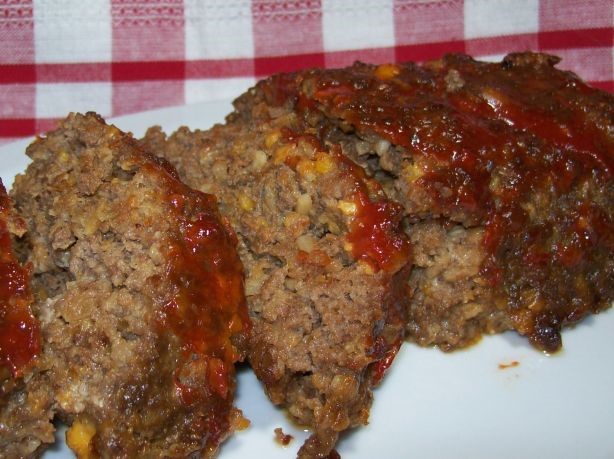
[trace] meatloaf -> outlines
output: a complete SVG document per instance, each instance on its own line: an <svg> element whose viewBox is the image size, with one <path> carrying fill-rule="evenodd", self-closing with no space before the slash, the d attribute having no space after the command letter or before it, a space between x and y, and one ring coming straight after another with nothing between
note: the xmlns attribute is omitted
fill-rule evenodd
<svg viewBox="0 0 614 459"><path fill-rule="evenodd" d="M401 208L386 198L380 186L344 155L338 147L318 139L315 131L292 112L272 110L255 123L243 122L218 125L207 131L191 131L184 127L168 137L158 129L151 129L143 141L173 164L186 184L219 197L221 210L228 216L239 237L239 250L246 269L246 294L253 327L248 353L248 360L273 403L283 406L295 421L312 429L313 433L299 451L299 458L327 458L342 431L366 423L372 396L371 389L381 378L403 340L406 305L402 279L409 275L403 271L409 258L408 242L400 226Z"/></svg>
<svg viewBox="0 0 614 459"><path fill-rule="evenodd" d="M30 287L30 269L18 260L17 247L12 238L23 236L26 230L25 222L15 212L4 187L0 180L0 458L30 457L38 452L42 444L53 441L51 402L44 375L36 368L41 349L40 323L34 309L34 300Z"/></svg>
<svg viewBox="0 0 614 459"><path fill-rule="evenodd" d="M185 187L169 164L145 152L133 138L91 113L85 115L71 114L58 129L35 141L26 151L33 161L23 175L17 176L11 194L16 207L27 223L27 232L20 242L32 272L32 289L38 307L42 333L42 347L38 365L47 377L55 415L70 426L66 434L67 444L79 458L102 457L212 457L226 436L246 421L233 405L234 363L243 357L249 322L243 289L243 269L236 249L237 237L217 209L215 197Z"/></svg>
<svg viewBox="0 0 614 459"><path fill-rule="evenodd" d="M362 165L404 209L404 226L414 249L414 267L408 281L409 304L407 329L410 340L451 350L474 342L482 334L514 329L538 348L552 352L561 347L561 328L610 306L614 295L614 96L586 85L576 75L556 69L558 58L546 54L521 53L509 55L497 63L479 62L459 53L422 65L412 63L377 65L358 63L343 69L316 69L274 76L261 82L235 102L234 122L258 123L257 118L268 119L267 111L285 116L293 114L309 125L320 142L339 146L345 155Z"/></svg>

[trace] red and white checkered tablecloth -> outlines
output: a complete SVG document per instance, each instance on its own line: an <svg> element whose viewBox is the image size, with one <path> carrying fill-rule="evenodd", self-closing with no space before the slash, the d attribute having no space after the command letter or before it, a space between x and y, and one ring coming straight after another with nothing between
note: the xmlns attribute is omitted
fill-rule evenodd
<svg viewBox="0 0 614 459"><path fill-rule="evenodd" d="M478 58L495 59L511 51L538 50L562 56L561 68L572 70L596 87L614 92L614 2L610 0L201 0L0 0L0 143L44 131L70 111L94 110L107 117L155 108L233 97L262 77L272 73L313 66L345 66L356 60L378 63L438 58L445 52L463 51Z"/></svg>

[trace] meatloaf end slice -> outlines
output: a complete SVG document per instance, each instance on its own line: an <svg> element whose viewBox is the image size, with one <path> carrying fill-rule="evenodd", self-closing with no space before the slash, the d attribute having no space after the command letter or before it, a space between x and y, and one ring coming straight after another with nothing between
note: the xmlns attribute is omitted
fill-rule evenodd
<svg viewBox="0 0 614 459"><path fill-rule="evenodd" d="M367 178L364 171L342 154L340 150L322 142L293 113L274 114L257 123L242 122L216 126L208 131L191 131L184 127L167 138L161 131L152 128L143 140L177 167L180 175L189 185L217 195L223 212L228 216L239 237L239 251L246 268L246 292L253 331L247 358L273 402L285 408L293 419L314 431L298 453L303 459L328 457L341 431L366 423L372 396L371 387L379 381L403 339L406 295L399 279L408 276L403 270L409 258L408 243L400 226L400 208L388 200L377 183Z"/></svg>
<svg viewBox="0 0 614 459"><path fill-rule="evenodd" d="M56 415L70 425L66 441L79 458L100 457L212 457L223 440L245 421L233 404L235 362L243 358L249 322L245 301L243 269L236 248L236 235L218 211L215 198L185 186L168 163L145 152L136 141L93 113L69 115L57 129L36 140L26 151L33 161L23 175L17 175L11 195L28 228L24 241L33 275L33 289L38 300L43 339L40 365L49 377Z"/></svg>
<svg viewBox="0 0 614 459"><path fill-rule="evenodd" d="M267 111L295 113L316 130L320 140L340 145L344 153L365 167L393 199L404 205L405 227L414 247L415 259L410 281L411 299L408 312L408 337L424 345L436 344L446 351L473 343L481 334L513 329L526 336L538 348L553 352L561 346L560 328L610 306L614 297L614 136L614 96L588 86L575 75L555 68L558 58L544 54L524 53L508 55L499 63L479 62L459 53L422 65L412 63L375 65L357 63L345 69L315 69L275 76L264 81L235 101L236 110L231 119L267 118Z"/></svg>

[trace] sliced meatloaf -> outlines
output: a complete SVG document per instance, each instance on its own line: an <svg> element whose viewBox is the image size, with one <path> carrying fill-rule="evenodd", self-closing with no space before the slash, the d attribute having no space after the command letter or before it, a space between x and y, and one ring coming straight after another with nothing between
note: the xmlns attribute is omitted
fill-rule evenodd
<svg viewBox="0 0 614 459"><path fill-rule="evenodd" d="M408 243L400 226L401 208L386 198L377 182L367 178L363 170L345 156L340 149L317 138L317 133L292 112L272 111L256 123L242 122L216 126L208 131L191 131L183 127L167 138L160 130L151 129L143 141L171 162L188 185L219 196L222 212L228 216L239 237L239 250L246 269L246 293L253 330L248 353L248 360L274 403L283 406L294 420L313 429L313 434L299 451L299 458L326 458L343 430L366 423L372 396L371 387L379 381L403 340L406 303L401 280L408 275L403 270L409 258Z"/></svg>
<svg viewBox="0 0 614 459"><path fill-rule="evenodd" d="M52 403L45 376L37 368L41 347L40 323L34 308L34 300L30 287L30 268L20 263L13 238L23 236L26 230L25 222L16 213L1 181L0 182L0 458L24 458L37 456L42 449L42 445L53 441L53 427L50 422L52 417L51 407Z"/></svg>
<svg viewBox="0 0 614 459"><path fill-rule="evenodd" d="M446 351L472 343L481 335L514 328L539 348L553 352L561 346L560 328L610 306L614 296L614 96L586 85L574 74L555 69L558 58L542 54L511 54L498 63L479 62L458 53L426 64L372 65L357 63L348 68L331 70L316 69L270 77L237 100L233 119L256 124L255 118L268 118L267 112L293 114L310 125L319 141L338 146L380 182L388 195L403 205L405 228L414 246L414 268L409 278L408 337L423 345L436 344Z"/></svg>
<svg viewBox="0 0 614 459"><path fill-rule="evenodd" d="M47 375L55 415L69 424L67 443L79 458L102 457L211 457L228 434L245 421L233 406L234 363L243 357L249 323L243 290L243 269L236 250L236 236L218 212L215 197L185 187L169 164L145 152L133 138L91 113L86 115L72 114L56 130L35 141L26 151L33 161L24 174L17 176L11 195L28 228L22 244L33 273L32 288L38 304L43 339L39 365Z"/></svg>

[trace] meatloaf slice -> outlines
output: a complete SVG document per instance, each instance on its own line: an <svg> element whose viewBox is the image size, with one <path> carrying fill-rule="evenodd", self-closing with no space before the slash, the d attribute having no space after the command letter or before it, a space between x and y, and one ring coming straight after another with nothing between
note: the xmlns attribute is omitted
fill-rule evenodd
<svg viewBox="0 0 614 459"><path fill-rule="evenodd" d="M513 328L539 348L553 352L561 346L560 328L610 306L614 295L614 96L585 85L576 75L555 69L558 58L542 54L511 54L498 63L478 62L465 55L450 55L422 66L412 63L376 66L359 63L344 69L317 69L278 75L264 81L237 100L233 118L252 120L255 115L266 118L266 110L295 114L313 127L322 142L340 145L344 153L365 167L382 185L389 196L403 204L406 229L415 249L415 264L410 278L408 336L422 345L436 344L446 351L471 343L482 334Z"/></svg>
<svg viewBox="0 0 614 459"><path fill-rule="evenodd" d="M43 342L40 364L49 380L56 415L69 424L66 441L79 458L100 457L211 457L225 438L244 421L239 411L233 407L234 363L243 357L249 321L243 289L243 270L236 248L236 236L218 212L215 198L184 186L170 165L144 151L133 138L91 113L85 115L71 114L58 129L35 141L26 151L33 161L24 174L17 176L11 194L28 227L24 242L33 274L33 290L39 303Z"/></svg>
<svg viewBox="0 0 614 459"><path fill-rule="evenodd" d="M19 262L13 238L23 236L26 230L26 224L16 213L1 181L0 182L0 458L19 458L35 457L43 448L43 444L53 442L53 427L50 421L52 417L50 393L45 382L45 376L38 371L37 365L41 347L40 323L36 317L33 305L34 300L30 287L30 269Z"/></svg>
<svg viewBox="0 0 614 459"><path fill-rule="evenodd" d="M208 131L191 131L183 127L167 138L161 131L152 128L143 141L171 162L189 185L218 196L222 210L230 219L239 237L239 250L246 269L246 292L253 331L247 358L274 403L285 407L294 420L313 429L313 434L299 451L299 458L326 458L336 443L339 432L366 423L372 395L371 388L382 376L403 339L405 299L399 279L407 276L403 269L408 259L408 244L400 227L400 208L385 197L379 185L366 177L364 171L342 154L339 148L325 144L292 113L271 112L257 123L242 122L216 126Z"/></svg>

